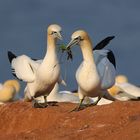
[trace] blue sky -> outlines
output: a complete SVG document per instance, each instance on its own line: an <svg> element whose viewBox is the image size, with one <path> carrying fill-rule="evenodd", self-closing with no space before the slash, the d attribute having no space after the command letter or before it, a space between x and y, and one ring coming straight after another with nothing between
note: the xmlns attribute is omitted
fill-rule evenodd
<svg viewBox="0 0 140 140"><path fill-rule="evenodd" d="M78 29L83 29L87 31L92 39L94 45L104 38L110 35L115 35L115 39L110 43L107 48L112 49L116 57L117 67L117 74L124 74L128 76L130 82L136 84L140 85L140 76L139 72L140 66L140 40L140 1L136 0L119 0L115 1L109 0L104 1L98 0L88 0L84 1L78 0L69 0L71 1L61 0L58 1L54 0L1 0L0 3L0 65L1 69L0 76L0 82L4 82L5 80L14 78L11 73L10 65L7 58L7 51L9 50L13 52L18 55L25 54L30 56L34 58L41 58L45 55L46 47L46 29L49 24L56 23L62 26L63 30L64 43L66 44L70 41L70 37L73 32ZM64 63L62 66L63 76L66 66L67 75L66 79L69 86L65 89L75 89L77 86L75 79L75 72L80 63L82 59L81 53L78 47L73 49L74 60L66 65Z"/></svg>

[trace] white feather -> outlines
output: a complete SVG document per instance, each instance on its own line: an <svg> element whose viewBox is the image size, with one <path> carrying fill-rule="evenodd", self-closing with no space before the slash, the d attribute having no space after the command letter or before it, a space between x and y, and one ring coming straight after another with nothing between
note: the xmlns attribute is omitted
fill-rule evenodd
<svg viewBox="0 0 140 140"><path fill-rule="evenodd" d="M140 97L140 88L132 84L128 83L116 83L115 85L122 89L123 91L131 95L136 97Z"/></svg>

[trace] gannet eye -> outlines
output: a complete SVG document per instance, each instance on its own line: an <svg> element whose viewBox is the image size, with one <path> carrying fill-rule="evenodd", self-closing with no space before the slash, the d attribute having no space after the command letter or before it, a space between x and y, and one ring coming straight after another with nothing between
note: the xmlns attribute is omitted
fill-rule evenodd
<svg viewBox="0 0 140 140"><path fill-rule="evenodd" d="M77 37L73 40L80 40L81 37L79 36L80 37Z"/></svg>
<svg viewBox="0 0 140 140"><path fill-rule="evenodd" d="M52 34L56 34L57 32L56 31L52 31Z"/></svg>
<svg viewBox="0 0 140 140"><path fill-rule="evenodd" d="M74 39L75 40L80 41L84 40L80 37L82 36L79 36Z"/></svg>

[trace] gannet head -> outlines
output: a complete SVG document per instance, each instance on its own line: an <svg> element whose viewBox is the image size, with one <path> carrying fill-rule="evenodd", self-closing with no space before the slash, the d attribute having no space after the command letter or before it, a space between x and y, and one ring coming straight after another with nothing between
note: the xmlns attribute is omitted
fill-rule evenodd
<svg viewBox="0 0 140 140"><path fill-rule="evenodd" d="M11 87L13 87L15 89L16 93L18 93L20 89L20 85L18 81L16 80L8 80L2 85L4 86L8 87L6 86Z"/></svg>
<svg viewBox="0 0 140 140"><path fill-rule="evenodd" d="M56 24L53 24L49 26L48 29L48 34L52 36L54 39L58 39L62 40L61 31L61 27L60 26Z"/></svg>
<svg viewBox="0 0 140 140"><path fill-rule="evenodd" d="M80 45L80 43L81 43L85 40L89 39L89 37L87 33L88 32L86 32L83 30L80 30L76 31L72 34L70 43L67 45L67 49L68 49L75 45Z"/></svg>
<svg viewBox="0 0 140 140"><path fill-rule="evenodd" d="M122 83L127 83L128 82L128 78L126 76L122 75L118 75L118 77L117 75L115 80L116 82L121 84Z"/></svg>
<svg viewBox="0 0 140 140"><path fill-rule="evenodd" d="M122 92L122 89L115 85L110 88L106 90L113 96L117 95L118 93Z"/></svg>

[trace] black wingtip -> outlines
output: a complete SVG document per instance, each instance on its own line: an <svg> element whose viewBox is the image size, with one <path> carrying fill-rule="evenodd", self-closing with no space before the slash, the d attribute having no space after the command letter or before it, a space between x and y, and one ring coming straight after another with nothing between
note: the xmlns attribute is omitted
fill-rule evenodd
<svg viewBox="0 0 140 140"><path fill-rule="evenodd" d="M111 40L115 38L115 36L109 36L107 37L97 44L93 49L94 50L98 50L102 49L107 45L108 45Z"/></svg>
<svg viewBox="0 0 140 140"><path fill-rule="evenodd" d="M114 54L110 49L108 53L107 52L107 57L112 64L114 65L114 66L116 70L116 62Z"/></svg>
<svg viewBox="0 0 140 140"><path fill-rule="evenodd" d="M15 57L16 59L16 55L14 55L11 51L8 51L8 58L10 62L10 64Z"/></svg>

